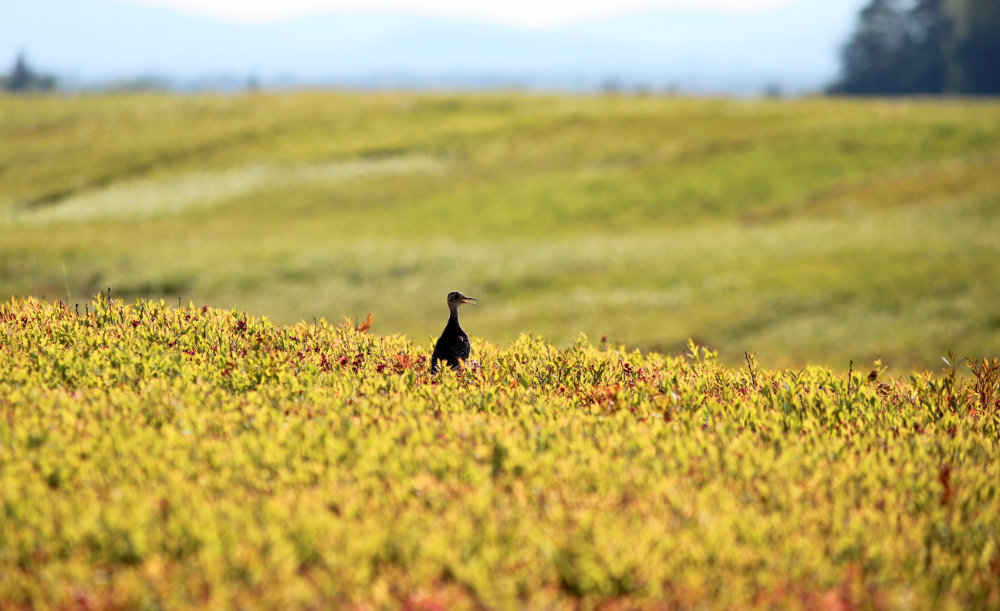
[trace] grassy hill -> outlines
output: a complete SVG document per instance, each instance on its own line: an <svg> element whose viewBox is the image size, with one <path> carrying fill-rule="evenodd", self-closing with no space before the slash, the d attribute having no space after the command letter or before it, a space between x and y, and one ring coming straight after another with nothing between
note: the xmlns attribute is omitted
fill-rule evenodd
<svg viewBox="0 0 1000 611"><path fill-rule="evenodd" d="M482 307L464 314L465 327L476 337L503 345L530 331L562 346L583 334L638 348L680 353L690 337L718 351L723 362L736 363L749 351L769 366L884 362L896 371L915 366L939 367L943 353L995 355L1000 337L1000 103L989 101L730 100L504 94L354 94L300 92L228 96L158 96L0 97L0 295L31 295L81 304L106 286L127 299L146 297L240 309L287 323L374 314L377 334L402 333L425 344L444 327L444 294L456 288L481 299Z"/></svg>

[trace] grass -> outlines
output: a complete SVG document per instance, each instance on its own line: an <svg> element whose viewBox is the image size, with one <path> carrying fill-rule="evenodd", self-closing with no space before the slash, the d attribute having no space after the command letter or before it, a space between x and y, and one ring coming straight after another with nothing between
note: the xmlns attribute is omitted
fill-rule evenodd
<svg viewBox="0 0 1000 611"><path fill-rule="evenodd" d="M0 98L0 292L16 296L0 305L0 608L681 608L995 608L1000 606L1000 452L1000 316L1000 103L968 100L731 100L507 94L353 94L299 92L226 96L112 95ZM430 342L444 324L444 295L455 288L481 299L482 307L462 311L475 359L460 373L427 374ZM326 321L375 313L371 334Z"/></svg>
<svg viewBox="0 0 1000 611"><path fill-rule="evenodd" d="M943 353L996 355L1000 326L993 304L1000 302L1000 218L1000 104L988 100L721 100L655 97L500 94L353 94L300 92L230 96L0 97L0 294L84 302L106 286L125 298L150 297L236 307L284 322L374 314L378 334L401 333L427 344L444 324L444 295L455 288L480 298L483 306L463 318L472 335L505 345L528 331L565 346L581 333L643 349L679 354L690 337L719 351L723 363L736 364L750 351L770 366L886 362L894 371L938 366Z"/></svg>
<svg viewBox="0 0 1000 611"><path fill-rule="evenodd" d="M740 368L722 366L714 353L691 343L685 356L673 357L578 341L560 348L526 335L503 347L474 337L472 357L464 371L428 376L429 348L400 336L380 337L323 321L282 325L235 310L101 298L80 308L23 298L0 304L0 596L2 608L402 608L763 608L985 609L1000 606L1000 358L953 365L973 375L965 382L952 371L894 376L881 367L843 373L814 365L799 371L767 369L749 356Z"/></svg>

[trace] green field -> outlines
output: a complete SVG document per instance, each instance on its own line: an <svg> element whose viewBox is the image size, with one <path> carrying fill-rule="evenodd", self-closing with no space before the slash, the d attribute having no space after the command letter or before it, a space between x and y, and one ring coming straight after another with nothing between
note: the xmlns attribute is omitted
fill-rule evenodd
<svg viewBox="0 0 1000 611"><path fill-rule="evenodd" d="M966 100L727 100L656 97L499 94L356 94L297 92L227 96L103 95L69 97L0 97L0 294L82 303L109 286L115 295L235 308L284 323L374 315L377 335L400 333L426 346L445 324L444 294L456 288L481 299L482 307L465 315L471 335L504 346L526 332L563 347L580 335L667 354L682 354L689 337L719 352L722 362L736 366L747 350L771 367L883 362L894 372L940 367L942 354L997 355L1000 330L1000 102Z"/></svg>
<svg viewBox="0 0 1000 611"><path fill-rule="evenodd" d="M628 96L289 92L236 95L0 96L0 609L657 608L996 609L1000 603L1000 102L985 100L739 100ZM446 320L445 295L456 288L481 300L461 313L474 350L465 370L428 376L430 348Z"/></svg>
<svg viewBox="0 0 1000 611"><path fill-rule="evenodd" d="M715 354L693 345L681 358L576 342L562 349L525 335L506 347L476 339L467 369L428 376L427 349L400 336L381 337L321 321L285 326L236 311L141 301L128 304L103 298L82 307L18 299L0 305L0 609L465 609L673 609L997 609L1000 598L1000 360L955 365L971 375L965 382L952 371L895 378L880 368L840 373L821 367L781 371L762 368L750 357L741 369L720 365Z"/></svg>

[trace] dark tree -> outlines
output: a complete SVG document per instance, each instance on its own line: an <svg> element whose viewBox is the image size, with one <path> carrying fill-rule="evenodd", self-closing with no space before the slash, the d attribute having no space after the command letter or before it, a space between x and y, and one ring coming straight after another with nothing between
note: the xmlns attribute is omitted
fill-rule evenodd
<svg viewBox="0 0 1000 611"><path fill-rule="evenodd" d="M842 74L840 80L829 88L832 93L899 95L904 94L983 93L1000 93L1000 0L872 0L859 14L856 30L842 52Z"/></svg>
<svg viewBox="0 0 1000 611"><path fill-rule="evenodd" d="M19 53L17 57L14 65L9 75L4 81L4 88L13 92L36 91L46 91L55 89L56 85L56 79L51 76L38 74L29 66L23 53Z"/></svg>
<svg viewBox="0 0 1000 611"><path fill-rule="evenodd" d="M948 75L948 62L946 47L951 37L953 28L952 20L945 10L946 0L919 0L907 14L905 21L907 33L906 40L901 52L902 58L906 63L899 75L901 91L917 93L941 93L946 90Z"/></svg>
<svg viewBox="0 0 1000 611"><path fill-rule="evenodd" d="M873 0L861 11L855 33L842 52L843 74L841 80L832 88L833 92L855 94L894 94L939 93L943 91L945 76L945 59L942 32L947 29L946 20L942 19L941 0L922 0L914 6L902 0Z"/></svg>
<svg viewBox="0 0 1000 611"><path fill-rule="evenodd" d="M837 93L868 94L885 92L899 67L899 57L905 30L902 25L902 16L895 3L890 0L874 0L860 12L854 36L842 51L843 74L841 80L831 88Z"/></svg>
<svg viewBox="0 0 1000 611"><path fill-rule="evenodd" d="M952 61L952 69L949 75L949 88L954 92L974 94L1000 94L1000 0L964 0L956 4L956 35L950 45L950 57Z"/></svg>

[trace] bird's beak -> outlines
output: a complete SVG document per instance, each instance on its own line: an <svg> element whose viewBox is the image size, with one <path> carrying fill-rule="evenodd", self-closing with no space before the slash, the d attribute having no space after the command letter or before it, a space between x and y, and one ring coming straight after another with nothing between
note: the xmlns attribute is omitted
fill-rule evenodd
<svg viewBox="0 0 1000 611"><path fill-rule="evenodd" d="M468 304L476 306L479 305L476 303L472 303L475 301L479 301L475 298L469 297L465 297L461 300L463 304Z"/></svg>

